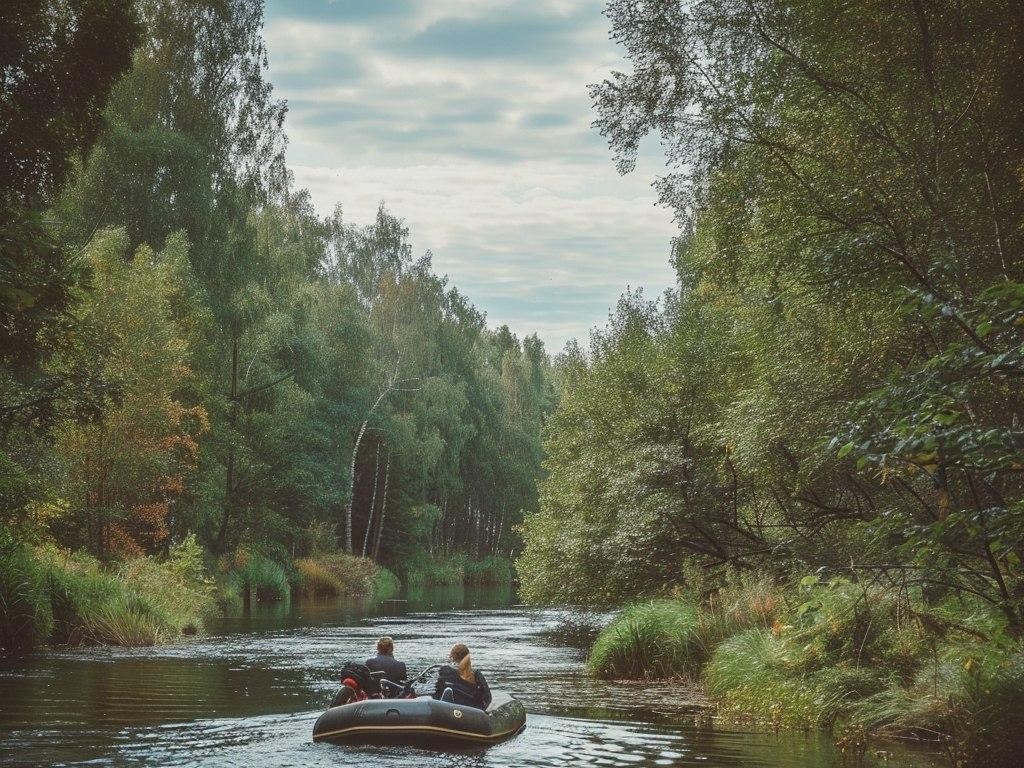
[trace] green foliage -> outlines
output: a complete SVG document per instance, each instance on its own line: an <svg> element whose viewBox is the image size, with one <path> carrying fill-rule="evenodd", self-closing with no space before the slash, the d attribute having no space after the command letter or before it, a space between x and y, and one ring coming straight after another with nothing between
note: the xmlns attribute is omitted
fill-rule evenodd
<svg viewBox="0 0 1024 768"><path fill-rule="evenodd" d="M970 606L977 612L964 614L965 605L952 603L925 611L901 591L862 586L840 577L825 581L813 574L785 589L765 578L734 578L699 601L691 596L630 604L599 633L591 649L587 669L600 677L682 677L701 680L724 716L779 728L832 727L846 746L862 748L866 737L881 735L916 738L939 743L959 764L1010 766L1019 746L1020 702L1024 695L1023 652L1019 642L1005 635L1005 617L978 609L984 602Z"/></svg>
<svg viewBox="0 0 1024 768"><path fill-rule="evenodd" d="M151 646L169 637L177 637L171 618L152 600L133 592L126 592L116 596L113 600L105 602L86 618L86 624L91 639L98 643L134 647Z"/></svg>
<svg viewBox="0 0 1024 768"><path fill-rule="evenodd" d="M984 597L1002 610L1013 625L1024 621L1024 604L1012 586L1020 577L1020 542L1024 540L1023 500L1005 494L1012 487L1015 491L1021 471L1024 431L1004 414L1017 413L1022 402L1010 381L1024 373L1024 284L1004 280L988 288L964 306L941 301L931 294L916 293L903 309L924 323L949 315L965 326L970 338L954 341L941 350L890 376L884 384L858 401L848 433L834 439L831 446L842 445L837 455L856 457L858 469L873 468L890 481L898 478L910 486L928 479L935 513L925 518L905 513L884 515L871 522L874 530L895 542L903 559L923 569L925 578Z"/></svg>
<svg viewBox="0 0 1024 768"><path fill-rule="evenodd" d="M1024 695L1020 644L996 632L988 638L977 630L980 626L999 627L962 616L962 611L945 609L930 613L919 612L899 593L859 586L838 578L822 583L813 575L802 580L793 608L770 627L742 631L721 642L710 657L702 679L727 714L784 727L833 726L846 740L863 741L863 734L906 736L937 742L950 752L957 764L1009 766L1018 747L1019 702Z"/></svg>
<svg viewBox="0 0 1024 768"><path fill-rule="evenodd" d="M337 597L345 593L345 584L324 564L313 558L297 559L294 563L297 576L296 590L299 594L314 597Z"/></svg>
<svg viewBox="0 0 1024 768"><path fill-rule="evenodd" d="M800 671L801 657L769 631L761 629L751 629L731 637L720 645L708 664L705 674L706 687L710 693L724 702L726 709L733 712L751 715L774 726L807 727L831 724L843 694L842 680L836 679L820 679Z"/></svg>
<svg viewBox="0 0 1024 768"><path fill-rule="evenodd" d="M382 205L368 225L318 214L307 191L294 189L283 160L285 108L268 83L262 0L200 3L71 0L7 13L0 63L18 74L0 94L6 154L0 162L0 239L4 240L0 311L0 520L26 544L53 544L103 560L100 570L72 557L47 572L57 594L58 642L88 642L90 633L142 642L172 635L180 617L204 612L211 592L228 609L253 590L260 600L286 596L293 557L311 556L298 587L320 594L392 593L397 582L367 560L341 564L330 556L339 546L401 571L423 551L446 553L437 563L422 561L422 581L463 582L465 560L483 561L470 575L474 581L510 582L507 560L519 545L517 525L537 504L535 480L541 473L540 425L555 401L550 360L536 335L518 339L507 327L489 331L483 315L413 250L407 225ZM115 601L105 579L124 561L147 596L161 578L205 584L181 594L185 604ZM216 590L199 573L206 551L225 560ZM253 555L228 563L226 555L241 549ZM88 47L102 27L105 48Z"/></svg>
<svg viewBox="0 0 1024 768"><path fill-rule="evenodd" d="M683 676L695 679L706 661L722 641L749 627L770 628L784 609L784 597L768 577L748 577L734 579L702 600L696 589L691 596L637 603L628 606L597 636L588 665L593 673L606 677L646 677Z"/></svg>
<svg viewBox="0 0 1024 768"><path fill-rule="evenodd" d="M203 630L203 617L214 611L214 596L195 542L186 540L164 561L144 557L127 561L113 570L103 567L97 560L82 553L72 554L47 545L33 550L23 545L5 546L0 562L3 578L5 650L26 650L48 642L55 645L112 644L133 646L150 645Z"/></svg>
<svg viewBox="0 0 1024 768"><path fill-rule="evenodd" d="M480 560L472 560L462 553L445 556L433 556L424 552L415 552L403 560L402 566L406 584L411 587L418 588L426 586L448 586L466 584L488 586L511 586L514 579L514 569L511 560L499 555L490 555Z"/></svg>
<svg viewBox="0 0 1024 768"><path fill-rule="evenodd" d="M46 575L48 590L54 616L54 631L49 639L52 644L74 646L104 641L94 633L98 626L95 620L109 606L120 601L125 586L113 575L102 570L97 562L85 555L69 556L53 550L41 552L40 563Z"/></svg>
<svg viewBox="0 0 1024 768"><path fill-rule="evenodd" d="M953 10L945 5L627 2L612 0L607 16L633 67L593 87L599 121L624 171L630 169L644 135L659 131L671 171L656 186L684 225L673 256L679 283L654 304L628 293L587 350L571 349L558 373L564 389L558 409L546 423L547 476L540 483L540 511L526 518L518 567L527 601L600 605L670 594L697 566L714 589L731 567L764 571L781 580L822 569L887 593L914 594L913 610L932 617L955 597L990 617L997 611L1011 638L1024 635L1024 506L1024 433L1020 430L1024 263L1014 257L1024 245L1024 194L1019 87L1022 21L1005 0ZM839 615L870 621L838 585L831 591L806 595L801 623L829 614L871 654L875 638ZM857 665L856 657L829 646L840 641L817 628L813 644L830 663ZM894 643L879 641L877 653L902 653ZM849 603L845 613L831 610L830 601Z"/></svg>
<svg viewBox="0 0 1024 768"><path fill-rule="evenodd" d="M38 344L38 334L59 327L72 290L81 276L69 255L55 239L52 225L42 217L50 196L59 190L75 157L93 144L102 127L102 110L112 84L129 66L139 35L135 4L127 0L48 0L41 2L11 4L5 9L3 30L0 34L0 70L6 73L0 93L0 144L6 148L0 160L0 323L0 362L5 369L0 377L0 423L45 412L55 394L51 382L38 382L34 367L45 355L45 347ZM12 371L22 375L13 380L7 378Z"/></svg>

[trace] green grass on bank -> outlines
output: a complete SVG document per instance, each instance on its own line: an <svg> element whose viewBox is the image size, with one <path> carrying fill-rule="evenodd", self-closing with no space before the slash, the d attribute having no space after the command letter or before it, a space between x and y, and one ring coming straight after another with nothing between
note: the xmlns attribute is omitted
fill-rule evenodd
<svg viewBox="0 0 1024 768"><path fill-rule="evenodd" d="M404 564L406 585L415 588L429 586L450 586L464 584L495 586L506 586L512 584L514 575L513 563L508 558L492 555L477 561L469 560L465 555L459 554L443 557L435 557L425 553L419 553L411 558Z"/></svg>
<svg viewBox="0 0 1024 768"><path fill-rule="evenodd" d="M376 599L381 600L389 599L398 595L401 589L401 583L397 575L388 569L382 566L378 566L377 573L374 579L372 596Z"/></svg>
<svg viewBox="0 0 1024 768"><path fill-rule="evenodd" d="M333 554L322 554L296 560L294 564L296 573L296 590L300 595L316 597L338 597L387 599L396 595L400 588L398 577L369 558L337 553Z"/></svg>
<svg viewBox="0 0 1024 768"><path fill-rule="evenodd" d="M863 587L839 578L823 585L811 579L792 589L775 588L762 579L728 587L701 601L683 598L651 601L630 605L600 633L591 650L588 669L603 677L683 677L701 681L724 715L774 727L797 728L822 727L834 729L844 746L861 747L871 738L890 736L930 740L948 751L955 766L1016 766L1024 749L1024 647L1007 636L998 618L976 606L924 606L895 591Z"/></svg>
<svg viewBox="0 0 1024 768"><path fill-rule="evenodd" d="M80 553L74 555L52 547L28 548L7 535L0 543L0 649L7 653L25 651L47 643L58 645L114 644L128 646L147 646L202 629L204 618L216 610L212 583L204 577L201 549L192 537L173 549L167 559L139 558L107 570L95 559Z"/></svg>
<svg viewBox="0 0 1024 768"><path fill-rule="evenodd" d="M13 654L44 645L74 646L96 644L147 646L202 632L205 619L215 614L241 611L248 603L287 600L293 595L318 598L387 599L397 594L402 586L397 575L370 559L339 553L318 553L292 561L283 553L243 547L215 561L192 536L173 548L167 557L143 557L105 564L84 553L71 553L46 544L31 546L0 527L0 651ZM511 586L513 565L505 558L490 557L476 563L461 556L435 560L423 554L409 565L413 588L465 584Z"/></svg>
<svg viewBox="0 0 1024 768"><path fill-rule="evenodd" d="M227 573L223 580L228 590L239 595L243 602L254 599L259 602L268 602L287 599L291 596L291 585L288 573L283 565L263 553L251 551L243 548L238 550L228 558L222 560L221 569Z"/></svg>
<svg viewBox="0 0 1024 768"><path fill-rule="evenodd" d="M699 609L695 601L680 599L664 599L639 603L627 607L599 634L591 652L588 665L593 674L607 678L625 677L634 678L681 677L696 678L716 646L726 637L751 626L770 626L774 620L780 603L766 580L754 580L721 591Z"/></svg>
<svg viewBox="0 0 1024 768"><path fill-rule="evenodd" d="M590 653L588 668L592 673L602 677L617 677L638 678L669 677L690 672L701 656L695 646L696 638L697 613L694 605L678 600L660 600L630 605L598 636Z"/></svg>
<svg viewBox="0 0 1024 768"><path fill-rule="evenodd" d="M448 586L465 583L465 556L458 555L447 557L433 557L425 553L418 553L406 560L404 564L405 574L405 583L411 588L430 586Z"/></svg>
<svg viewBox="0 0 1024 768"><path fill-rule="evenodd" d="M490 555L478 561L467 561L464 567L464 582L468 584L487 586L507 586L512 584L514 579L514 568L511 559L496 555Z"/></svg>

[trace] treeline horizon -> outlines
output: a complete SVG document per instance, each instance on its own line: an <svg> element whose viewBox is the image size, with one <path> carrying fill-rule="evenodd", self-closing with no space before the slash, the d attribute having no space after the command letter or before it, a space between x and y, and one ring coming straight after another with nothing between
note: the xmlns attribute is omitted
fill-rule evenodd
<svg viewBox="0 0 1024 768"><path fill-rule="evenodd" d="M432 270L430 254L414 257L407 227L381 204L374 221L361 224L317 214L306 190L296 190L284 160L286 105L274 97L266 72L262 0L227 0L185 5L168 0L78 1L7 10L12 36L3 46L3 144L9 151L2 172L3 281L0 310L0 523L17 542L59 544L106 560L161 553L193 533L216 556L247 549L284 563L309 553L339 551L372 557L397 567L415 558L513 556L523 511L537 508L535 482L540 473L540 424L554 404L551 361L536 333L520 340L505 326L492 330L471 302Z"/></svg>

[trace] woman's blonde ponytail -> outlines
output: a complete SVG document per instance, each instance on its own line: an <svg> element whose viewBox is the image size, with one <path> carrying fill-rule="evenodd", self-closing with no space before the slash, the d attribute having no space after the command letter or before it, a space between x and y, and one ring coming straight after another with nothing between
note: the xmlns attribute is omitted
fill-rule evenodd
<svg viewBox="0 0 1024 768"><path fill-rule="evenodd" d="M469 649L465 644L459 643L452 647L450 655L451 660L456 663L458 673L461 678L468 683L475 684L476 680L474 671L472 665Z"/></svg>

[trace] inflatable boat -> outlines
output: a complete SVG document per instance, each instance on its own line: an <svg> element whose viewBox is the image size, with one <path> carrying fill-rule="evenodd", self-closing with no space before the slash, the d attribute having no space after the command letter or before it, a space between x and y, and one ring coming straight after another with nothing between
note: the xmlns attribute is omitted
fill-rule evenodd
<svg viewBox="0 0 1024 768"><path fill-rule="evenodd" d="M343 685L330 708L317 719L313 729L313 742L397 742L429 747L465 744L494 744L513 736L525 727L526 713L523 704L508 694L492 691L492 701L486 710L418 694L415 685L426 681L441 665L433 665L411 680L399 683L384 680L381 673L372 673L364 666L349 662L343 669Z"/></svg>
<svg viewBox="0 0 1024 768"><path fill-rule="evenodd" d="M494 692L491 705L485 710L424 697L400 699L369 699L333 707L322 714L314 725L312 740L330 742L393 742L431 746L447 746L455 744L495 744L517 734L525 727L526 713L522 703L508 694Z"/></svg>

